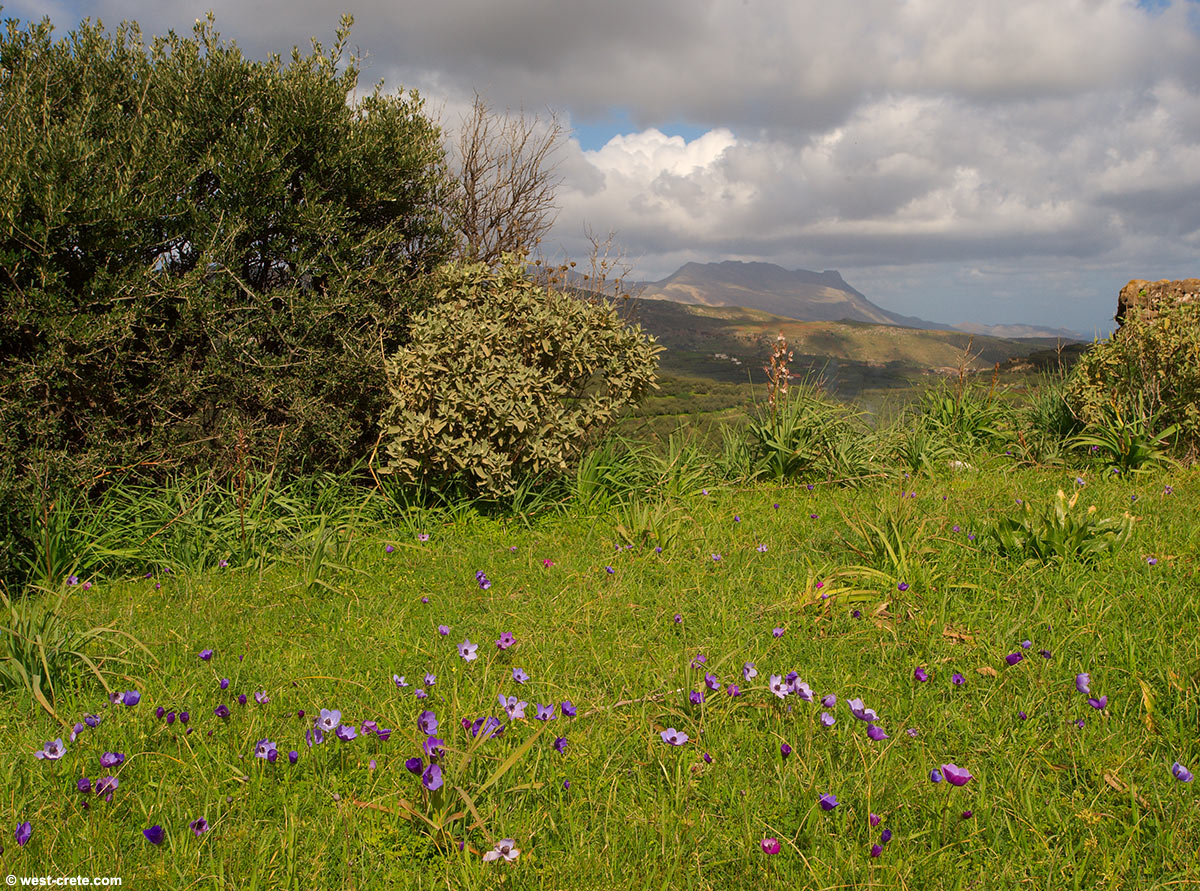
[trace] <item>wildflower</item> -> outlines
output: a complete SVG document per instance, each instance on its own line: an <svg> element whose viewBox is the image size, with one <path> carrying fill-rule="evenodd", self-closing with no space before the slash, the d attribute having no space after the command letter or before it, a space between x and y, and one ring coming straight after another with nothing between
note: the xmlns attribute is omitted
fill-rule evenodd
<svg viewBox="0 0 1200 891"><path fill-rule="evenodd" d="M427 735L436 733L439 723L434 712L429 710L422 710L419 714L417 720L417 725L419 730Z"/></svg>
<svg viewBox="0 0 1200 891"><path fill-rule="evenodd" d="M202 649L199 654L199 658L204 661L209 661L213 656L214 651L211 649Z"/></svg>
<svg viewBox="0 0 1200 891"><path fill-rule="evenodd" d="M833 715L827 712L822 712L819 719L822 725L828 728L833 726L836 721Z"/></svg>
<svg viewBox="0 0 1200 891"><path fill-rule="evenodd" d="M785 699L789 691L780 675L771 675L769 681L770 690L775 695L781 699Z"/></svg>
<svg viewBox="0 0 1200 891"><path fill-rule="evenodd" d="M461 658L465 661L470 662L477 658L476 650L478 645L470 643L469 639L465 639L463 643L458 646L458 651Z"/></svg>
<svg viewBox="0 0 1200 891"><path fill-rule="evenodd" d="M759 674L758 673L755 664L751 662L746 662L743 667L742 671L744 679L747 683Z"/></svg>
<svg viewBox="0 0 1200 891"><path fill-rule="evenodd" d="M821 796L818 800L822 809L826 811L830 811L837 807L839 803L835 795L830 793Z"/></svg>
<svg viewBox="0 0 1200 891"><path fill-rule="evenodd" d="M678 613L674 615L673 620L674 624L682 624L683 618L681 614Z"/></svg>
<svg viewBox="0 0 1200 891"><path fill-rule="evenodd" d="M219 683L219 688L222 690L226 690L230 684L230 680L227 678L222 678Z"/></svg>
<svg viewBox="0 0 1200 891"><path fill-rule="evenodd" d="M121 701L125 706L130 707L137 705L141 697L141 692L134 690L121 693Z"/></svg>
<svg viewBox="0 0 1200 891"><path fill-rule="evenodd" d="M1090 697L1088 700L1089 705L1098 710L1103 710L1107 704L1107 696L1102 696L1098 697Z"/></svg>
<svg viewBox="0 0 1200 891"><path fill-rule="evenodd" d="M1174 762L1171 767L1171 773L1179 782L1189 783L1193 781L1194 777L1192 772L1178 762Z"/></svg>
<svg viewBox="0 0 1200 891"><path fill-rule="evenodd" d="M176 721L176 713L173 711L166 713L166 724L171 725Z"/></svg>
<svg viewBox="0 0 1200 891"><path fill-rule="evenodd" d="M664 742L672 746L680 746L689 741L688 735L671 727L659 733Z"/></svg>
<svg viewBox="0 0 1200 891"><path fill-rule="evenodd" d="M414 690L414 695L416 699L421 700L425 699L428 695L426 691L422 688L418 688Z"/></svg>
<svg viewBox="0 0 1200 891"><path fill-rule="evenodd" d="M545 558L542 562L544 567L549 568L554 566L555 562L549 558Z"/></svg>
<svg viewBox="0 0 1200 891"><path fill-rule="evenodd" d="M663 550L664 549L660 546L656 546L655 549L655 553L657 554L661 554Z"/></svg>
<svg viewBox="0 0 1200 891"><path fill-rule="evenodd" d="M867 729L868 737L874 741L881 741L890 737L883 730L873 723L869 723Z"/></svg>
<svg viewBox="0 0 1200 891"><path fill-rule="evenodd" d="M1022 710L1023 711L1018 711L1018 718L1021 720L1027 720L1027 714Z"/></svg>
<svg viewBox="0 0 1200 891"><path fill-rule="evenodd" d="M827 694L822 698L821 703L824 708L831 708L835 707L837 700L836 694Z"/></svg>
<svg viewBox="0 0 1200 891"><path fill-rule="evenodd" d="M1042 657L1048 660L1052 657L1052 652L1046 649L1042 649L1038 651Z"/></svg>
<svg viewBox="0 0 1200 891"><path fill-rule="evenodd" d="M874 858L878 858L882 853L882 847L878 844L873 844L870 850L870 857Z"/></svg>
<svg viewBox="0 0 1200 891"><path fill-rule="evenodd" d="M429 597L427 596L422 596L420 600L421 604L428 604L429 602Z"/></svg>
<svg viewBox="0 0 1200 891"><path fill-rule="evenodd" d="M714 553L710 555L712 560L715 562L720 562L722 558L722 555L718 553Z"/></svg>
<svg viewBox="0 0 1200 891"><path fill-rule="evenodd" d="M714 691L714 692L720 689L721 683L719 679L712 673L705 673L705 683L709 690Z"/></svg>
<svg viewBox="0 0 1200 891"><path fill-rule="evenodd" d="M611 575L615 573L614 567L610 566L606 566L605 569L606 573Z"/></svg>
<svg viewBox="0 0 1200 891"><path fill-rule="evenodd" d="M335 731L341 720L341 712L338 710L321 709L319 716L316 721L316 727L324 733L331 733Z"/></svg>
<svg viewBox="0 0 1200 891"><path fill-rule="evenodd" d="M520 853L513 839L503 839L497 842L493 850L486 852L483 856L483 860L488 862L500 860L502 859L507 862L514 862L518 857Z"/></svg>
<svg viewBox="0 0 1200 891"><path fill-rule="evenodd" d="M502 633L495 642L498 649L503 651L513 646L515 642L515 638L512 633L507 631Z"/></svg>
<svg viewBox="0 0 1200 891"><path fill-rule="evenodd" d="M529 680L529 676L522 668L514 668L512 674L513 680L520 684L524 684Z"/></svg>
<svg viewBox="0 0 1200 891"><path fill-rule="evenodd" d="M165 838L165 833L161 826L157 824L143 830L143 834L148 841L155 845L161 845Z"/></svg>
<svg viewBox="0 0 1200 891"><path fill-rule="evenodd" d="M427 737L423 744L423 749L427 757L432 759L441 755L444 751L444 740L438 737L432 735Z"/></svg>
<svg viewBox="0 0 1200 891"><path fill-rule="evenodd" d="M689 692L689 701L693 704L699 705L703 703L704 699L704 694L700 691L693 690Z"/></svg>
<svg viewBox="0 0 1200 891"><path fill-rule="evenodd" d="M962 674L958 672L954 672L952 675L951 680L954 685L959 686L965 684L965 678Z"/></svg>
<svg viewBox="0 0 1200 891"><path fill-rule="evenodd" d="M559 737L554 740L553 747L559 754L564 753L568 745L567 738Z"/></svg>
<svg viewBox="0 0 1200 891"><path fill-rule="evenodd" d="M292 750L288 752L288 758L289 764L296 764L299 758L299 754L296 750Z"/></svg>
<svg viewBox="0 0 1200 891"><path fill-rule="evenodd" d="M184 711L179 714L179 719L181 723L186 725L190 720L190 714L188 711Z"/></svg>
<svg viewBox="0 0 1200 891"><path fill-rule="evenodd" d="M779 854L781 848L779 841L773 837L768 838L763 838L760 843L761 850L766 854L771 855Z"/></svg>
<svg viewBox="0 0 1200 891"><path fill-rule="evenodd" d="M106 800L111 801L112 793L119 787L119 781L116 777L110 776L99 778L95 785L95 795L106 797Z"/></svg>
<svg viewBox="0 0 1200 891"><path fill-rule="evenodd" d="M221 704L214 709L214 713L218 718L227 719L230 714L229 708L225 705Z"/></svg>
<svg viewBox="0 0 1200 891"><path fill-rule="evenodd" d="M405 765L407 770L414 774L421 774L423 770L423 760L419 757L413 757L406 760Z"/></svg>
<svg viewBox="0 0 1200 891"><path fill-rule="evenodd" d="M1005 661L1010 666L1014 666L1023 660L1022 654L1013 652L1005 656Z"/></svg>
<svg viewBox="0 0 1200 891"><path fill-rule="evenodd" d="M756 551L760 553L764 553L768 551L768 546L764 543L759 543L756 548Z"/></svg>
<svg viewBox="0 0 1200 891"><path fill-rule="evenodd" d="M74 724L68 740L70 743L74 743L78 737L84 730L84 725L78 722Z"/></svg>
<svg viewBox="0 0 1200 891"><path fill-rule="evenodd" d="M29 840L32 834L32 830L30 822L26 821L18 824L15 831L14 836L19 846L24 846Z"/></svg>
<svg viewBox="0 0 1200 891"><path fill-rule="evenodd" d="M781 638L784 634L784 629L781 627L773 628L772 633L773 637L777 638Z"/></svg>
<svg viewBox="0 0 1200 891"><path fill-rule="evenodd" d="M541 721L547 721L556 719L554 704L547 705L535 704L535 719Z"/></svg>
<svg viewBox="0 0 1200 891"><path fill-rule="evenodd" d="M476 580L481 590L486 590L490 588L492 584L482 570L476 571Z"/></svg>
<svg viewBox="0 0 1200 891"><path fill-rule="evenodd" d="M878 720L878 717L874 710L865 708L861 699L851 699L846 702L854 717L862 721L870 723Z"/></svg>
<svg viewBox="0 0 1200 891"><path fill-rule="evenodd" d="M906 734L912 738L916 738L919 734L918 728L912 727L906 729Z"/></svg>
<svg viewBox="0 0 1200 891"><path fill-rule="evenodd" d="M712 764L713 758L708 752L704 752L702 757L706 764Z"/></svg>
<svg viewBox="0 0 1200 891"><path fill-rule="evenodd" d="M1083 718L1079 718L1074 722L1076 727L1082 730L1085 725L1085 721Z"/></svg>
<svg viewBox="0 0 1200 891"><path fill-rule="evenodd" d="M702 654L697 654L691 662L691 668L698 668L702 666L707 661L707 657Z"/></svg>
<svg viewBox="0 0 1200 891"><path fill-rule="evenodd" d="M936 768L931 770L929 777L932 783L936 784L942 782L944 778L941 772Z"/></svg>
<svg viewBox="0 0 1200 891"><path fill-rule="evenodd" d="M268 703L270 699L265 692L265 690L255 691L254 698L259 705Z"/></svg>
<svg viewBox="0 0 1200 891"><path fill-rule="evenodd" d="M1156 557L1150 556L1152 557L1147 557L1147 563L1152 566L1156 565L1158 561Z"/></svg>
<svg viewBox="0 0 1200 891"><path fill-rule="evenodd" d="M429 541L430 537L429 533L420 533L417 535L418 541L423 543Z"/></svg>
<svg viewBox="0 0 1200 891"><path fill-rule="evenodd" d="M515 720L524 719L525 715L524 711L528 704L527 702L519 701L516 696L506 697L502 694L499 694L500 703L502 707L508 715L510 721Z"/></svg>
<svg viewBox="0 0 1200 891"><path fill-rule="evenodd" d="M791 746L786 742L782 742L780 748L781 756L785 759L791 754L793 750Z"/></svg>
<svg viewBox="0 0 1200 891"><path fill-rule="evenodd" d="M55 740L44 743L43 749L34 753L35 757L44 760L57 760L63 757L65 753L65 747L61 738L56 738Z"/></svg>
<svg viewBox="0 0 1200 891"><path fill-rule="evenodd" d="M441 767L431 762L426 768L421 777L422 785L429 791L435 791L442 786L443 782Z"/></svg>
<svg viewBox="0 0 1200 891"><path fill-rule="evenodd" d="M1090 695L1090 675L1087 673L1081 673L1076 675L1075 682L1076 688L1078 692L1084 695Z"/></svg>
<svg viewBox="0 0 1200 891"><path fill-rule="evenodd" d="M218 563L218 568L227 568L229 564L227 560L222 559Z"/></svg>
<svg viewBox="0 0 1200 891"><path fill-rule="evenodd" d="M881 834L881 844L887 844L892 839L893 835L892 830L885 828Z"/></svg>
<svg viewBox="0 0 1200 891"><path fill-rule="evenodd" d="M952 528L953 533L957 533L961 532L961 528L959 525L955 524Z"/></svg>
<svg viewBox="0 0 1200 891"><path fill-rule="evenodd" d="M84 723L90 728L94 728L100 724L102 719L100 715L89 714L84 716Z"/></svg>
<svg viewBox="0 0 1200 891"><path fill-rule="evenodd" d="M210 827L207 821L204 817L200 817L188 824L190 829L191 828L195 836L198 837L206 831Z"/></svg>
<svg viewBox="0 0 1200 891"><path fill-rule="evenodd" d="M390 554L394 552L394 546L390 544L385 545L385 553Z"/></svg>
<svg viewBox="0 0 1200 891"><path fill-rule="evenodd" d="M968 809L961 812L961 819L965 820L969 819L973 817L973 810Z"/></svg>
<svg viewBox="0 0 1200 891"><path fill-rule="evenodd" d="M814 698L813 692L807 683L799 679L791 685L791 692L795 693L800 699L806 702L811 702Z"/></svg>
<svg viewBox="0 0 1200 891"><path fill-rule="evenodd" d="M570 700L561 702L561 709L564 715L568 717L575 717L577 713L576 708Z"/></svg>
<svg viewBox="0 0 1200 891"><path fill-rule="evenodd" d="M91 791L92 785L90 780L88 777L84 776L77 781L77 790L82 793L87 793Z"/></svg>
<svg viewBox="0 0 1200 891"><path fill-rule="evenodd" d="M122 753L114 752L104 752L100 759L100 765L106 769L118 766L124 762L126 756Z"/></svg>
<svg viewBox="0 0 1200 891"><path fill-rule="evenodd" d="M909 588L909 583L902 581L897 584L898 591L903 592L907 591Z"/></svg>
<svg viewBox="0 0 1200 891"><path fill-rule="evenodd" d="M970 781L973 777L968 770L960 768L953 764L944 764L942 767L942 772L945 778L953 785L959 787L964 785Z"/></svg>
<svg viewBox="0 0 1200 891"><path fill-rule="evenodd" d="M914 669L913 675L915 680L922 683L928 681L928 676L924 668L919 666Z"/></svg>
<svg viewBox="0 0 1200 891"><path fill-rule="evenodd" d="M238 701L240 705L245 705L247 702L247 698L245 694L238 694Z"/></svg>
<svg viewBox="0 0 1200 891"><path fill-rule="evenodd" d="M393 674L393 680L395 684L398 688L405 688L409 685L404 676L400 676Z"/></svg>
<svg viewBox="0 0 1200 891"><path fill-rule="evenodd" d="M740 695L740 687L736 684L731 684L727 687L726 691L729 696L734 697Z"/></svg>
<svg viewBox="0 0 1200 891"><path fill-rule="evenodd" d="M255 758L268 759L271 752L276 750L276 746L266 738L262 738L257 742L255 750Z"/></svg>
<svg viewBox="0 0 1200 891"><path fill-rule="evenodd" d="M443 624L444 625L439 625L437 631L440 636L448 636L450 632L450 627Z"/></svg>
<svg viewBox="0 0 1200 891"><path fill-rule="evenodd" d="M869 813L869 825L873 828L878 826L882 818L878 815L872 812L873 813Z"/></svg>

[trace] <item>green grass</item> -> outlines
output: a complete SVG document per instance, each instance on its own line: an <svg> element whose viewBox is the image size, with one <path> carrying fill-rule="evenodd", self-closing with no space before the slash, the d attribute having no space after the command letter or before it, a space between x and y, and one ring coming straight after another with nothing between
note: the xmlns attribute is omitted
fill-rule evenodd
<svg viewBox="0 0 1200 891"><path fill-rule="evenodd" d="M1088 478L1078 502L1103 517L1135 514L1131 541L1093 561L1029 562L999 554L985 530L1018 512L1017 497L1045 505L1078 474L975 459L985 469L944 477L895 478L854 489L722 482L674 498L678 534L667 550L616 549L620 511L564 504L531 520L482 516L469 509L408 515L362 508L314 585L310 560L242 560L229 567L172 571L71 587L63 609L72 623L120 628L147 646L118 653L116 687L143 693L136 707L105 706L104 691L81 671L58 687L57 711L72 722L91 712L104 716L55 762L31 754L68 731L16 691L0 692L2 870L17 875L118 875L135 888L567 888L699 888L802 887L1012 888L1177 887L1200 883L1198 787L1171 778L1172 761L1200 769L1200 608L1195 597L1200 473L1178 470L1125 480ZM436 711L452 771L471 742L459 719L500 714L497 694L519 695L530 703L574 701L579 715L543 726L527 718L479 746L458 779L475 808L440 838L405 817L400 798L430 816L438 807L404 765L425 739L415 722L422 707ZM321 707L394 729L392 736L305 746L304 733ZM820 701L779 700L767 690L768 676L796 670L817 696L837 694L836 725L823 728ZM902 579L885 546L869 547L861 531L883 518L906 552ZM877 711L888 739L873 743L845 706L855 696ZM112 774L121 780L111 802L75 791L76 779ZM953 761L975 777L961 789L929 782L930 769ZM515 864L483 863L478 854L511 837L522 852ZM1108 708L1097 712L1074 687L1075 674L1087 671ZM705 670L723 687L699 707L686 694L703 687ZM479 789L539 729L543 732L492 787ZM188 729L155 717L157 707L191 713ZM274 765L252 756L262 737L280 748ZM689 734L686 746L668 747L659 736L669 726ZM479 645L477 661L462 662L455 646L466 638ZM426 671L438 676L423 704L412 693ZM157 823L167 832L161 848L146 842L141 830ZM33 824L31 842L18 848L12 832L21 820ZM105 771L98 761L106 750L125 753L124 764ZM895 833L878 858L869 855L883 828ZM212 827L197 839L187 825L203 815ZM503 653L492 643L506 630L518 643ZM759 850L767 836L781 841L778 856ZM831 813L816 804L825 792L841 802ZM524 687L511 680L517 666L532 677ZM742 680L746 661L757 663L758 678Z"/></svg>

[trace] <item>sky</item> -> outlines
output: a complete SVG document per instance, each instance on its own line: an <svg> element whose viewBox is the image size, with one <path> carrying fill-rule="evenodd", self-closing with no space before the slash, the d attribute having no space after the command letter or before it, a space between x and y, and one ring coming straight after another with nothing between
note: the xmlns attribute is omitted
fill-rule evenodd
<svg viewBox="0 0 1200 891"><path fill-rule="evenodd" d="M190 33L194 20L212 8L218 31L251 58L332 41L342 11L356 18L349 44L363 57L360 87L417 90L448 131L453 131L477 90L496 109L558 117L572 132L558 152L559 208L546 253L583 260L590 250L586 232L614 233L636 280L660 280L688 261L759 260L794 268L839 270L847 281L885 309L946 323L1035 324L1069 328L1089 336L1110 331L1118 291L1129 279L1200 277L1200 0L841 0L367 0L207 0L20 0L3 4L3 18L50 19L64 35L86 16L112 27L135 19L145 34Z"/></svg>

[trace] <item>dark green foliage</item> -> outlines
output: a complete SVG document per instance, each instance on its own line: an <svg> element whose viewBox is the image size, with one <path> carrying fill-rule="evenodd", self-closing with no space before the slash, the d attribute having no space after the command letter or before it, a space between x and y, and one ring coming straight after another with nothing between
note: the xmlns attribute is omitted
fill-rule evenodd
<svg viewBox="0 0 1200 891"><path fill-rule="evenodd" d="M387 364L392 400L384 417L388 470L409 482L496 497L511 495L522 480L565 473L590 441L613 426L623 410L653 386L658 347L636 327L626 327L611 307L541 288L528 279L519 258L508 254L497 270L481 264L454 264L443 270L434 305L413 320L410 343L394 354Z"/></svg>
<svg viewBox="0 0 1200 891"><path fill-rule="evenodd" d="M1024 556L1039 562L1046 563L1074 558L1091 560L1121 547L1131 536L1133 518L1127 514L1121 517L1098 518L1094 516L1096 509L1094 504L1082 513L1074 510L1080 493L1076 492L1068 499L1063 491L1059 490L1052 505L1037 510L1026 500L1022 502L1022 514L1016 518L1003 518L990 530L1002 553L1015 556Z"/></svg>
<svg viewBox="0 0 1200 891"><path fill-rule="evenodd" d="M816 384L801 382L780 395L777 406L762 409L749 424L749 443L745 466L752 477L774 479L797 479L854 482L872 473L867 432L857 413L850 407L824 395ZM727 459L736 465L740 462L732 455Z"/></svg>
<svg viewBox="0 0 1200 891"><path fill-rule="evenodd" d="M1147 432L1177 426L1180 446L1193 453L1200 444L1200 304L1186 303L1171 307L1157 307L1151 317L1135 307L1127 314L1121 327L1108 340L1095 344L1076 366L1067 382L1066 398L1075 414L1090 426L1111 427L1115 418L1123 424L1137 423Z"/></svg>
<svg viewBox="0 0 1200 891"><path fill-rule="evenodd" d="M87 22L65 39L52 40L49 21L22 30L11 20L0 40L0 196L0 466L10 469L3 502L15 486L29 496L36 471L50 486L81 482L113 466L140 465L149 472L194 466L230 469L252 456L286 469L342 469L370 454L386 395L382 356L404 342L407 319L430 298L423 284L449 251L442 217L449 186L436 127L422 115L418 97L373 94L352 105L345 100L358 79L354 60L341 64L350 22L344 19L332 51L257 63L220 41L209 18L187 40L171 34L145 49L138 27L123 25L114 36Z"/></svg>

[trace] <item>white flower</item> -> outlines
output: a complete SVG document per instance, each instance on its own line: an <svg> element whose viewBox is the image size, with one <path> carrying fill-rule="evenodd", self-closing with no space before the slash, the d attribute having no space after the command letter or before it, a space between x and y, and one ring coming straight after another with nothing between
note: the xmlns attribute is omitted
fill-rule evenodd
<svg viewBox="0 0 1200 891"><path fill-rule="evenodd" d="M493 850L488 852L483 855L483 860L488 862L502 859L508 862L514 862L518 857L520 853L513 839L503 839L497 842Z"/></svg>

